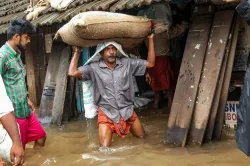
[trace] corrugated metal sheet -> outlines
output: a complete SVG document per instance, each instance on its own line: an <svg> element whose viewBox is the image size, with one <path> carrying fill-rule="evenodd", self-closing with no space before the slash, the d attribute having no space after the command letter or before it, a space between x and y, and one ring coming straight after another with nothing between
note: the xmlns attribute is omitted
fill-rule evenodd
<svg viewBox="0 0 250 166"><path fill-rule="evenodd" d="M74 16L82 12L89 11L98 11L96 10L106 11L117 12L127 8L128 9L130 9L137 6L148 5L155 1L161 1L159 0L75 0L74 2L70 4L70 5L66 11L56 11L55 9L51 8L48 9L42 12L38 18L32 21L32 23L36 26L41 26L50 25L54 23L59 23L67 21L73 17ZM7 24L12 20L15 18L23 18L27 15L24 12L27 8L29 4L29 0L7 0L0 0L0 34L5 33L7 29Z"/></svg>
<svg viewBox="0 0 250 166"><path fill-rule="evenodd" d="M110 11L115 12L115 11L119 11L125 9L126 5L130 0L121 0L119 1L111 7L110 6Z"/></svg>
<svg viewBox="0 0 250 166"><path fill-rule="evenodd" d="M17 0L1 0L0 3L0 7L5 6L9 4L11 4L19 1ZM30 0L26 0L27 2Z"/></svg>
<svg viewBox="0 0 250 166"><path fill-rule="evenodd" d="M11 14L10 14L6 16L0 17L0 24L3 24L8 23L12 20L16 18L24 18L25 15L26 17L26 13L22 12L17 13Z"/></svg>
<svg viewBox="0 0 250 166"><path fill-rule="evenodd" d="M50 25L54 22L51 22L61 14L62 13L57 12L53 12L48 14L43 15L37 19L32 21L32 24L36 25L34 26L39 26Z"/></svg>
<svg viewBox="0 0 250 166"><path fill-rule="evenodd" d="M30 3L26 3L22 5L21 4L17 6L13 7L13 9L7 12L7 14L11 14L16 13L21 11L25 12L24 11L28 8L29 4Z"/></svg>
<svg viewBox="0 0 250 166"><path fill-rule="evenodd" d="M0 26L0 34L2 34L6 33L8 28L8 24L3 24L1 25Z"/></svg>
<svg viewBox="0 0 250 166"><path fill-rule="evenodd" d="M16 13L21 11L25 11L27 8L29 4L28 2L27 4L27 0L21 0L23 1L19 1L3 6L1 6L0 9L1 13L0 11L0 16L4 16L8 14Z"/></svg>

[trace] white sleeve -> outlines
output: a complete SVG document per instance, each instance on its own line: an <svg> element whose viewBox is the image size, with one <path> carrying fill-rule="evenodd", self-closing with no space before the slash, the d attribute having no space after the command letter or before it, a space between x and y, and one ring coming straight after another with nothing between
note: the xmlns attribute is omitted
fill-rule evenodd
<svg viewBox="0 0 250 166"><path fill-rule="evenodd" d="M12 103L7 95L5 87L1 76L0 77L0 118L1 118L5 115L13 111L14 111L14 109Z"/></svg>

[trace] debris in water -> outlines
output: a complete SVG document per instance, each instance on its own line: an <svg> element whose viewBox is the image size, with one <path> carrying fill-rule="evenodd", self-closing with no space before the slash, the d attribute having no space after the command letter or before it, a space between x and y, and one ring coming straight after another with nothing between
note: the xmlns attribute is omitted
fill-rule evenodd
<svg viewBox="0 0 250 166"><path fill-rule="evenodd" d="M103 161L116 160L120 160L125 158L101 158L87 154L82 154L82 158L85 159L92 159L98 161Z"/></svg>
<svg viewBox="0 0 250 166"><path fill-rule="evenodd" d="M51 162L48 158L43 164L47 164L50 165L50 161Z"/></svg>

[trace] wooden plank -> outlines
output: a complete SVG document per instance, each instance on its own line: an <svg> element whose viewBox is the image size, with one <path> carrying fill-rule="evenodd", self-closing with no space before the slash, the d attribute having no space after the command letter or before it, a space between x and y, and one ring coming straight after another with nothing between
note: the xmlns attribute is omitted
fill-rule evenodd
<svg viewBox="0 0 250 166"><path fill-rule="evenodd" d="M61 121L67 122L69 121L71 116L71 112L73 112L73 105L72 105L74 98L74 94L73 96L74 92L75 82L75 78L71 77L69 79L68 77L68 82L67 87L66 96L64 104L63 118L62 118L63 120Z"/></svg>
<svg viewBox="0 0 250 166"><path fill-rule="evenodd" d="M214 18L213 25L211 29L210 37L203 66L203 69L201 77L200 82L196 103L194 110L193 121L189 137L191 142L197 144L202 144L209 117L213 99L221 68L223 59L224 59L225 51L234 14L233 10L228 11L222 11L216 12Z"/></svg>
<svg viewBox="0 0 250 166"><path fill-rule="evenodd" d="M214 139L219 140L221 139L222 130L224 122L225 110L226 103L228 96L229 89L230 83L233 67L234 60L237 43L238 39L240 18L237 14L237 18L234 33L232 40L232 44L230 50L230 52L227 65L226 68L226 72L224 77L224 81L222 87L222 92L219 101L219 106L216 120L215 124L214 133Z"/></svg>
<svg viewBox="0 0 250 166"><path fill-rule="evenodd" d="M215 6L213 5L206 5L204 6L195 6L194 9L194 13L192 13L196 16L201 15L213 14L215 11Z"/></svg>
<svg viewBox="0 0 250 166"><path fill-rule="evenodd" d="M212 104L211 111L207 126L206 131L204 138L204 142L208 142L212 140L212 138L215 122L219 105L219 102L221 94L222 87L224 80L228 58L232 42L232 37L234 32L235 26L235 20L234 18L234 22L231 29L228 41L226 48L226 50L223 62L222 63L221 72L220 70L219 78L216 89L214 97Z"/></svg>
<svg viewBox="0 0 250 166"><path fill-rule="evenodd" d="M2 34L1 36L0 34L0 46L4 45L5 44L7 39L7 35L6 34Z"/></svg>
<svg viewBox="0 0 250 166"><path fill-rule="evenodd" d="M44 39L43 34L37 34L31 37L31 44L27 47L25 55L25 60L27 64L27 82L29 94L31 99L34 103L35 105L39 105L41 100L43 85L45 77L45 70L44 60L45 56L44 49Z"/></svg>
<svg viewBox="0 0 250 166"><path fill-rule="evenodd" d="M51 53L52 45L53 41L52 40L52 35L50 34L46 34L45 37L45 47L46 53Z"/></svg>
<svg viewBox="0 0 250 166"><path fill-rule="evenodd" d="M44 83L44 86L43 91L49 87L55 88L56 84L56 80L58 69L58 68L60 61L61 53L63 49L66 45L64 43L58 42L53 42L52 50L49 60L48 66ZM40 104L39 120L42 122L43 120L44 122L43 118L50 117L52 116L52 110L53 106L54 96L47 97L44 93L42 96L42 98Z"/></svg>
<svg viewBox="0 0 250 166"><path fill-rule="evenodd" d="M81 101L83 101L82 97L83 99L82 95L83 97L82 92L82 88L80 82L80 81L78 78L76 81L75 92L75 96L77 104L77 110L79 113L83 112L83 102Z"/></svg>
<svg viewBox="0 0 250 166"><path fill-rule="evenodd" d="M62 50L60 61L60 65L58 67L58 71L56 79L56 87L54 100L52 112L53 120L57 125L61 125L65 99L67 84L68 73L69 63L71 52L69 45Z"/></svg>
<svg viewBox="0 0 250 166"><path fill-rule="evenodd" d="M44 63L43 59L45 55L44 52L44 41L43 34L37 34L31 37L31 44L27 47L25 55L25 61L27 65L27 82L30 99L32 100L35 105L39 105L41 97L43 85L43 80L45 76L42 76L40 73L41 69L43 69Z"/></svg>
<svg viewBox="0 0 250 166"><path fill-rule="evenodd" d="M36 82L36 86L37 96L36 94L37 103L39 106L41 98L44 84L45 75L46 71L45 66L45 46L44 35L42 34L37 34L39 35L35 35L31 40L32 40L32 48L34 57L35 75Z"/></svg>
<svg viewBox="0 0 250 166"><path fill-rule="evenodd" d="M27 84L29 96L29 98L33 103L33 104L37 106L38 105L37 96L36 86L35 71L34 60L34 56L32 46L32 44L29 44L26 49L25 52L26 72L27 70Z"/></svg>
<svg viewBox="0 0 250 166"><path fill-rule="evenodd" d="M171 144L175 144L175 145L184 147L186 143L186 140L189 129L194 106L200 78L202 67L203 62L207 46L209 33L210 33L210 28L212 24L213 15L207 15L205 16L195 16L192 24L190 28L187 40L183 58L179 76L174 97L169 119L168 123L167 134L167 142Z"/></svg>

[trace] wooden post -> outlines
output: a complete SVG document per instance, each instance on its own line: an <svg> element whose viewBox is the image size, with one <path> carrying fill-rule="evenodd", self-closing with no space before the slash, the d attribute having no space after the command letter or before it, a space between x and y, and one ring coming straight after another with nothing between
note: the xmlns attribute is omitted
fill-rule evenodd
<svg viewBox="0 0 250 166"><path fill-rule="evenodd" d="M75 78L71 77L69 78L68 79L68 83L67 87L66 96L65 100L64 105L63 117L62 120L67 122L68 121L70 120L71 114L71 112L72 114L74 110L73 107L73 101L75 98L74 94L75 84Z"/></svg>
<svg viewBox="0 0 250 166"><path fill-rule="evenodd" d="M58 71L56 79L56 85L55 96L53 106L52 114L53 118L53 122L55 122L58 124L56 125L61 125L64 107L65 98L67 85L68 72L70 56L71 56L71 50L69 46L68 46L64 48L61 53L60 64L58 67Z"/></svg>
<svg viewBox="0 0 250 166"><path fill-rule="evenodd" d="M49 61L43 88L44 90L44 94L42 94L42 98L41 99L39 117L39 118L41 122L43 118L50 117L52 116L52 110L53 106L54 96L47 97L45 93L46 89L50 88L51 87L56 87L56 81L58 70L58 68L60 64L60 60L62 51L66 46L66 44L65 43L57 42L54 41L53 44L51 54L49 58Z"/></svg>
<svg viewBox="0 0 250 166"><path fill-rule="evenodd" d="M26 49L25 56L26 65L27 77L27 84L28 88L29 98L33 103L33 104L37 106L38 105L37 98L36 82L35 75L34 57L32 46L32 44L29 44Z"/></svg>
<svg viewBox="0 0 250 166"><path fill-rule="evenodd" d="M46 68L45 55L46 57L45 48L45 41L44 36L41 32L41 34L37 35L38 36L34 38L32 42L33 54L35 55L34 59L35 69L36 89L37 93L36 99L37 97L37 102L39 105L41 100L43 88L46 72L47 66Z"/></svg>
<svg viewBox="0 0 250 166"><path fill-rule="evenodd" d="M41 100L42 92L45 76L46 71L45 58L45 49L44 44L45 46L44 38L43 34L37 34L33 36L32 35L31 42L28 46L25 53L25 58L27 70L27 82L29 95L31 100L35 105L39 105Z"/></svg>

